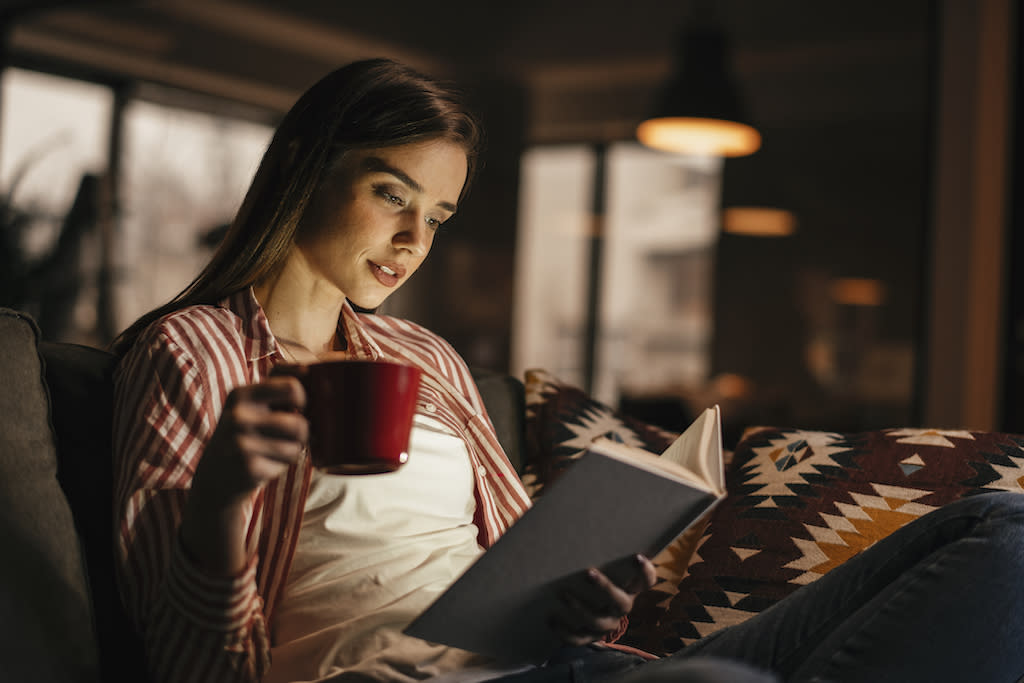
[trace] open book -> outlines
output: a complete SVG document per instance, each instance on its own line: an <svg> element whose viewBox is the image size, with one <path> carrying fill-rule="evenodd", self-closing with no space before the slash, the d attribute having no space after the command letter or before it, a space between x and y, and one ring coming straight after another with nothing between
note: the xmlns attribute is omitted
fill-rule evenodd
<svg viewBox="0 0 1024 683"><path fill-rule="evenodd" d="M653 558L725 496L719 407L707 408L661 456L605 438L597 439L506 533L404 631L410 635L491 656L502 662L542 663L562 644L546 622L563 579L588 567L606 568L609 573L639 552Z"/></svg>

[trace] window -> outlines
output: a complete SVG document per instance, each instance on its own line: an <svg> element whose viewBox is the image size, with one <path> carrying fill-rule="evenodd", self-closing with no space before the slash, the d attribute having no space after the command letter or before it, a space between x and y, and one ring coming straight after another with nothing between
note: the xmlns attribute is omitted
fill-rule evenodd
<svg viewBox="0 0 1024 683"><path fill-rule="evenodd" d="M86 343L96 341L91 334L96 325L96 278L100 263L100 247L93 213L95 180L106 171L113 97L108 87L20 69L6 69L0 82L2 103L0 114L0 186L4 199L5 220L0 227L0 287L3 297L2 303L32 313L45 336ZM82 188L81 208L70 221L70 209Z"/></svg>
<svg viewBox="0 0 1024 683"><path fill-rule="evenodd" d="M717 210L721 162L715 159L667 155L651 151L632 143L617 143L603 150L585 146L541 147L530 150L523 158L512 373L520 375L528 367L543 367L565 381L590 388L596 399L616 404L625 395L678 395L705 382L709 368L711 318L711 266L718 225ZM591 278L591 249L598 249L596 277ZM595 191L603 208L603 219L593 211ZM587 320L595 315L595 334L589 339ZM588 377L587 353L594 354L592 376Z"/></svg>
<svg viewBox="0 0 1024 683"><path fill-rule="evenodd" d="M109 86L9 67L2 75L2 117L0 121L0 190L7 199L0 239L0 303L34 315L46 339L102 345L141 314L173 297L198 273L236 211L273 132L268 125L140 100L128 100L121 112ZM119 192L111 192L109 173L114 120L121 121ZM161 89L149 87L150 95Z"/></svg>
<svg viewBox="0 0 1024 683"><path fill-rule="evenodd" d="M208 261L218 237L235 214L273 132L268 126L145 102L130 102L124 114L124 153L122 163L122 210L116 252L117 272L116 287L119 330L124 328L140 315L170 299L187 285Z"/></svg>

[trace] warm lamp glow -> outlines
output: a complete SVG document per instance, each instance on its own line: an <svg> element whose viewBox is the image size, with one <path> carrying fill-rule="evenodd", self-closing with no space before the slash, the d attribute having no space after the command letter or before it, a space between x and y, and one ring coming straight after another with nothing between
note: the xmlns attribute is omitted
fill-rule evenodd
<svg viewBox="0 0 1024 683"><path fill-rule="evenodd" d="M830 289L831 296L834 301L841 304L860 306L878 306L883 303L885 296L885 287L879 280L863 278L837 278L831 282Z"/></svg>
<svg viewBox="0 0 1024 683"><path fill-rule="evenodd" d="M780 237L791 235L795 231L796 223L796 217L792 212L782 209L767 207L731 207L723 210L722 217L722 227L723 231L734 234L753 236Z"/></svg>
<svg viewBox="0 0 1024 683"><path fill-rule="evenodd" d="M749 155L758 150L761 144L761 137L757 130L746 124L720 119L684 117L660 117L646 120L638 126L636 133L638 140L645 145L654 149L676 153L712 156L733 157Z"/></svg>

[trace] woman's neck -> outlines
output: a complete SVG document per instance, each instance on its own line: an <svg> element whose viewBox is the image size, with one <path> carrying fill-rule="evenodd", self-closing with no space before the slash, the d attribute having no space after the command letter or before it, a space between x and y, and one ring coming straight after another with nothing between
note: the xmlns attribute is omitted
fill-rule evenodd
<svg viewBox="0 0 1024 683"><path fill-rule="evenodd" d="M345 340L337 338L338 322L345 296L337 289L317 280L303 263L298 263L290 256L283 267L276 273L253 287L254 294L264 311L271 329L278 342L286 347L284 351L286 356L292 355L292 360L307 361L312 359L308 356L318 357L339 352L345 348ZM293 250L293 256L299 251Z"/></svg>

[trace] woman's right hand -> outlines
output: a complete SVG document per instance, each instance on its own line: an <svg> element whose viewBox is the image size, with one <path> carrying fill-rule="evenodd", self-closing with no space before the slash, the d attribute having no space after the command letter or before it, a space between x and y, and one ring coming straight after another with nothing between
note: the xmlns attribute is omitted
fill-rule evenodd
<svg viewBox="0 0 1024 683"><path fill-rule="evenodd" d="M292 377L276 376L259 383L236 388L228 395L221 417L197 467L193 483L193 491L218 496L225 502L247 497L265 483L279 476L290 466L299 462L304 455L308 432L307 420L302 413L305 406L305 393L300 382Z"/></svg>
<svg viewBox="0 0 1024 683"><path fill-rule="evenodd" d="M309 425L302 412L305 406L305 393L300 382L293 377L275 376L259 383L237 387L227 397L222 414L197 466L181 526L181 537L186 549L207 570L229 576L245 567L247 559L244 548L244 539L254 492L305 457Z"/></svg>

